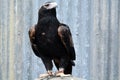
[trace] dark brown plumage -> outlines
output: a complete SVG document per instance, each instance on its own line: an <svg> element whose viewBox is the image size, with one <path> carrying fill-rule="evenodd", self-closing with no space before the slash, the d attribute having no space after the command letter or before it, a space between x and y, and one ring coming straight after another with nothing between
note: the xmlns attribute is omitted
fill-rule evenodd
<svg viewBox="0 0 120 80"><path fill-rule="evenodd" d="M38 23L34 26L30 28L29 33L30 40L32 48L36 56L40 57L42 60L49 75L52 75L52 66L53 68L52 59L54 63L58 70L58 73L63 72L66 74L71 74L72 72L72 65L74 65L73 59L74 61L75 59L75 52L73 44L72 37L69 27L65 24L59 22L56 16L56 8L57 4L54 2L47 2L49 3L45 3L40 9L38 15Z"/></svg>

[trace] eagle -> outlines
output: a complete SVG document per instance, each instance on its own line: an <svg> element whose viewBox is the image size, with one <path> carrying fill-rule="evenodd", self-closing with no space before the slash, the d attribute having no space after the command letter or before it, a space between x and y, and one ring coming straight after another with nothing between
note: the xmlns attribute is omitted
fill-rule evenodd
<svg viewBox="0 0 120 80"><path fill-rule="evenodd" d="M56 11L57 3L55 2L45 2L40 8L38 12L38 22L34 26L30 27L29 32L29 36L31 44L32 49L36 56L40 58L41 58L42 61L46 69L46 75L42 75L41 77L46 76L52 76L53 74L52 70L53 66L53 62L54 63L58 71L55 72L56 77L57 76L61 76L69 74L72 74L72 66L76 65L75 64L74 61L76 58L75 51L73 43L72 36L69 26L63 23L60 23L56 16Z"/></svg>

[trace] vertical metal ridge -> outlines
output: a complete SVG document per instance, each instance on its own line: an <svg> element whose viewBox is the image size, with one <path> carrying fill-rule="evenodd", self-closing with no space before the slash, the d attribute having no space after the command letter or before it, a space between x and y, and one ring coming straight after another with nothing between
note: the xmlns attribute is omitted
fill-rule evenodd
<svg viewBox="0 0 120 80"><path fill-rule="evenodd" d="M10 33L8 35L10 36L9 43L9 64L10 62L9 67L9 74L10 72L9 76L9 80L14 80L15 79L14 68L14 52L15 54L14 49L15 48L14 41L15 43L14 38L14 33L15 35L14 30L14 21L15 23L14 18L14 0L11 0L10 3L10 8L9 6L10 11L9 18L9 25Z"/></svg>

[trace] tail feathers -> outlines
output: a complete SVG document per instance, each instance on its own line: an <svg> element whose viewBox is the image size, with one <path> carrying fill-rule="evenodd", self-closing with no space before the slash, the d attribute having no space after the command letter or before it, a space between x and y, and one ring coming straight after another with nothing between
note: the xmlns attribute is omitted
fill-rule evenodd
<svg viewBox="0 0 120 80"><path fill-rule="evenodd" d="M71 62L72 66L75 66L75 63L72 59Z"/></svg>
<svg viewBox="0 0 120 80"><path fill-rule="evenodd" d="M76 64L72 61L71 60L65 69L64 74L72 74L72 66L74 66Z"/></svg>
<svg viewBox="0 0 120 80"><path fill-rule="evenodd" d="M72 66L75 66L75 64L73 60L69 61L69 62L64 71L64 74L72 74ZM54 61L55 65L57 68L58 70L59 68L60 61L56 59Z"/></svg>

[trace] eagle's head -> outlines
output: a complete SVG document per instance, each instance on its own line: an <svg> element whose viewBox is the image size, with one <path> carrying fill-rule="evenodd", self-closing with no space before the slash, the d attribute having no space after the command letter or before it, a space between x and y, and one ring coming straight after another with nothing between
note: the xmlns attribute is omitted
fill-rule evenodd
<svg viewBox="0 0 120 80"><path fill-rule="evenodd" d="M43 18L41 17L50 16L55 16L56 18L56 11L57 3L55 2L45 2L47 3L43 4L39 10L38 16L39 14L39 19Z"/></svg>
<svg viewBox="0 0 120 80"><path fill-rule="evenodd" d="M46 9L47 10L53 9L57 7L57 3L55 2L46 2L45 5L44 3L42 7Z"/></svg>

